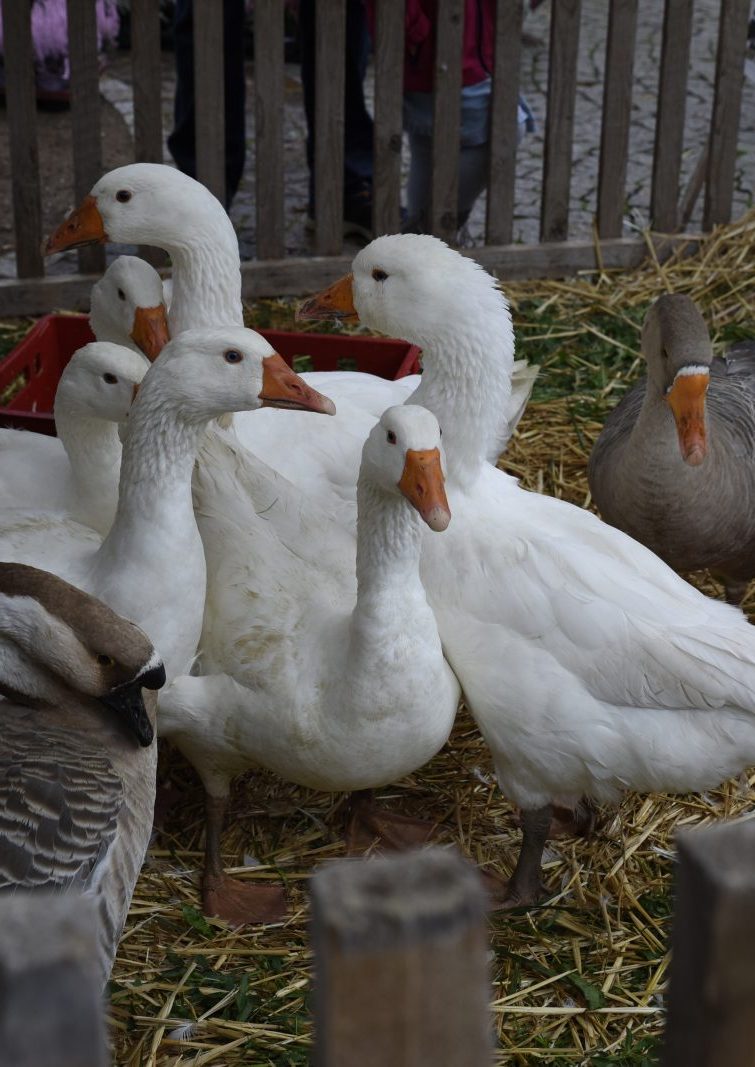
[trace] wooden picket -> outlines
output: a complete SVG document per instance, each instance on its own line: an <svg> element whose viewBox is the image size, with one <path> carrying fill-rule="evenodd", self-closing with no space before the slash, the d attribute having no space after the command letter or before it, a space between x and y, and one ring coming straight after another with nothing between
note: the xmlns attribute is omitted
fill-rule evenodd
<svg viewBox="0 0 755 1067"><path fill-rule="evenodd" d="M599 171L595 206L599 239L574 239L568 225L581 0L560 0L552 5L541 215L541 243L512 245L516 191L517 101L523 0L498 0L492 92L486 244L474 250L475 257L505 277L550 276L599 267L626 267L640 261L648 249L644 238L622 236L638 0L610 0ZM283 0L257 0L254 10L257 257L242 264L244 296L302 293L324 284L349 265L342 251L345 0L316 5L315 257L285 256L283 121ZM665 0L651 194L651 216L657 252L673 248L700 189L705 184L704 230L731 217L749 0L722 0L710 134L685 191L679 188L694 0ZM39 250L41 238L40 184L31 62L30 0L3 4L17 278L0 281L0 314L37 314L56 306L86 307L93 272L103 269L103 248L80 249L80 274L46 277ZM376 16L374 175L374 222L378 232L394 232L400 225L400 169L404 0L380 0ZM439 0L437 16L431 216L434 232L448 239L455 234L464 0ZM223 33L221 5L212 0L195 0L193 12L198 176L219 198L225 195ZM102 170L94 0L66 0L69 14L74 174L73 201L84 196ZM157 7L151 0L132 0L132 59L134 79L134 159L162 160L160 31Z"/></svg>

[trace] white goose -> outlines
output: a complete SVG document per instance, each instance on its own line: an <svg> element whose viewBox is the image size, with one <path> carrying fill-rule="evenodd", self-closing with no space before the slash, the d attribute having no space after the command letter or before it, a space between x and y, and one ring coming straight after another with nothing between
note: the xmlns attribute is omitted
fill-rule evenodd
<svg viewBox="0 0 755 1067"><path fill-rule="evenodd" d="M169 339L166 302L161 278L150 264L138 257L122 255L112 262L99 281L93 284L90 301L90 326L97 340L113 342L143 353L148 362L153 362Z"/></svg>
<svg viewBox="0 0 755 1067"><path fill-rule="evenodd" d="M205 562L191 500L191 478L198 445L210 421L227 411L259 409L264 403L309 404L312 410L331 410L329 402L304 386L260 336L243 328L227 327L186 332L168 344L146 376L130 413L128 433L123 449L118 506L113 526L103 542L90 528L47 514L30 515L19 509L5 509L0 515L0 558L42 565L101 598L115 610L142 626L162 655L169 679L188 670L199 638L205 594Z"/></svg>
<svg viewBox="0 0 755 1067"><path fill-rule="evenodd" d="M168 339L166 311L161 299L161 280L150 265L135 257L122 256L115 260L92 290L90 324L99 340L77 351L63 371L56 394L54 412L58 438L24 431L0 429L0 500L15 506L63 513L105 535L111 526L116 509L121 450L117 424L126 419L135 390L149 367L147 359L154 359Z"/></svg>
<svg viewBox="0 0 755 1067"><path fill-rule="evenodd" d="M242 507L229 516L224 506L233 478L234 438L213 437L207 447L229 449L229 462L202 463L203 504L196 514L207 550L209 589L200 658L203 676L178 678L161 701L161 732L177 743L199 771L208 794L204 901L207 911L238 922L278 918L284 901L279 891L234 882L222 873L220 831L232 776L251 766L262 765L297 783L328 791L364 790L396 781L429 760L447 740L457 708L459 687L443 656L437 630L419 575L422 521L433 530L444 530L450 518L443 486L441 443L438 424L432 414L417 406L388 409L364 444L358 490L359 512L355 583L353 554L329 571L309 566L282 547L245 496ZM362 814L373 832L393 823L390 836L398 839L409 821L366 811Z"/></svg>
<svg viewBox="0 0 755 1067"><path fill-rule="evenodd" d="M165 670L151 643L137 627L119 617L102 602L46 572L16 564L0 563L0 717L3 723L0 741L0 894L20 888L58 892L70 889L95 897L99 918L99 962L103 983L107 980L151 831L155 789L154 698L145 705L141 688L158 689L165 681Z"/></svg>
<svg viewBox="0 0 755 1067"><path fill-rule="evenodd" d="M164 248L172 256L173 292L169 315L171 336L208 322L243 324L238 243L233 227L221 204L202 185L173 168L154 164L132 164L109 172L99 180L77 210L54 232L47 244L48 253L95 241L144 242ZM327 502L331 512L353 530L356 516L355 488L363 442L385 405L404 401L407 387L403 382L389 383L370 375L343 372L335 375L302 375L308 383L335 396L338 410L335 420L311 420L296 412L262 414L253 420L240 416L233 423L242 445L305 492ZM533 384L533 372L525 366L518 368L514 395L507 398L507 433L499 437L502 444L520 415ZM291 448L294 440L305 442L305 447Z"/></svg>
<svg viewBox="0 0 755 1067"><path fill-rule="evenodd" d="M510 320L505 298L482 268L428 236L405 235L379 238L360 252L339 291L343 308L355 308L365 325L421 344L426 357L422 383L412 399L433 411L443 428L448 464L447 486L454 520L447 536L423 540L421 571L448 659L460 681L469 706L491 750L500 787L523 811L524 843L508 891L508 905L532 903L539 897L541 856L553 803L574 806L584 794L601 801L614 800L623 790L682 791L707 789L755 762L755 633L740 611L703 596L640 544L583 510L559 500L521 490L514 480L485 461L492 438L500 431L501 400L508 391L511 365Z"/></svg>

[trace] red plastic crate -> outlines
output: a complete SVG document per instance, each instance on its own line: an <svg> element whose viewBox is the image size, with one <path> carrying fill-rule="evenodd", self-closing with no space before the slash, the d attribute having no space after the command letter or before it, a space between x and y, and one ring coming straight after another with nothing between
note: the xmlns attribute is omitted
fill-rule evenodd
<svg viewBox="0 0 755 1067"><path fill-rule="evenodd" d="M25 429L55 436L55 427L52 413L55 393L61 373L76 350L94 339L86 315L50 314L39 320L29 333L0 363L0 393L22 376L25 382L5 407L0 407L0 426ZM308 356L311 366L296 368L320 371L357 370L394 380L420 371L420 349L403 341L383 338L321 334L274 330L260 330L262 334L290 366L297 357Z"/></svg>

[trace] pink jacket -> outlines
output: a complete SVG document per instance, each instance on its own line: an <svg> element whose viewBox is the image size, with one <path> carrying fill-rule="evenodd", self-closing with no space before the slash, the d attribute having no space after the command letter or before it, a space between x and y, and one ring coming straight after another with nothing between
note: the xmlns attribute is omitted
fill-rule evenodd
<svg viewBox="0 0 755 1067"><path fill-rule="evenodd" d="M434 58L434 23L437 10L437 0L406 0L405 33L404 92L431 92L433 88ZM481 82L492 74L496 0L465 0L465 17L462 56L462 81L465 86ZM374 36L375 7L379 0L367 0L368 18Z"/></svg>

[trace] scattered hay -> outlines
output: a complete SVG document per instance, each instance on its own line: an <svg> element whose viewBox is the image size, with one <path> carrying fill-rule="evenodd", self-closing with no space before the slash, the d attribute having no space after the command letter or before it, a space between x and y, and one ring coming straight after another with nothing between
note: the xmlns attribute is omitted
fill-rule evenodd
<svg viewBox="0 0 755 1067"><path fill-rule="evenodd" d="M161 775L185 792L155 839L137 888L113 974L111 1018L116 1063L130 1066L308 1064L312 1043L310 964L306 883L319 862L341 854L342 798L299 789L268 774L249 774L236 785L233 823L224 836L224 853L230 865L252 851L265 866L238 868L241 876L284 878L290 890L291 918L266 930L232 930L202 916L197 889L201 857L202 797L196 777L176 753L161 755ZM526 913L491 915L493 1018L499 1043L498 1064L650 1064L662 1029L671 903L673 835L679 826L704 824L750 810L754 775L702 796L628 796L617 811L605 812L593 839L551 842L547 848L546 881L556 895L545 905ZM606 412L640 373L639 330L647 306L663 291L685 291L700 304L717 348L754 333L755 283L749 269L755 247L755 214L715 232L694 256L653 263L631 274L607 273L573 280L506 284L517 326L518 353L544 365L535 395L503 464L529 488L589 506L584 465ZM383 803L405 813L441 821L441 840L458 844L475 862L509 875L520 839L511 808L495 787L489 755L466 711L461 713L450 744L420 772L383 793ZM268 301L255 306L250 320L260 326L291 326L292 304ZM705 592L718 592L706 578Z"/></svg>

